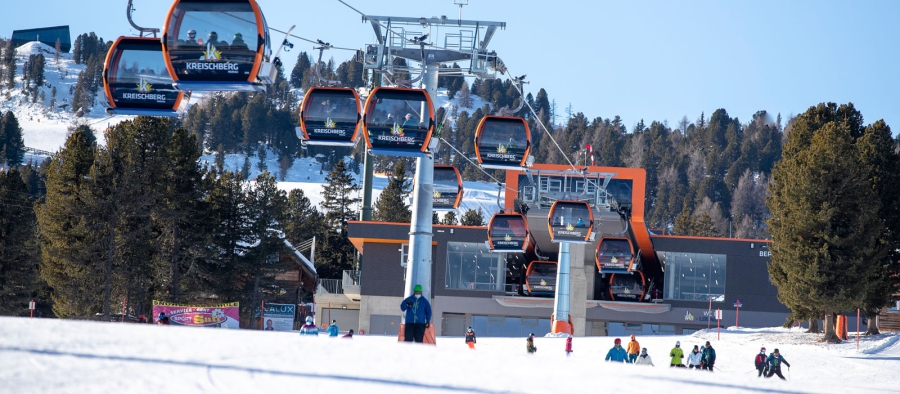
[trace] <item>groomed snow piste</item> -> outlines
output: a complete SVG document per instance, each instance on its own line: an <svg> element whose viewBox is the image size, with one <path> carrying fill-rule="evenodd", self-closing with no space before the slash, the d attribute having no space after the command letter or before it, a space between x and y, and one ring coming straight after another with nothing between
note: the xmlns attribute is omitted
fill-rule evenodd
<svg viewBox="0 0 900 394"><path fill-rule="evenodd" d="M603 357L614 341L609 337L575 338L573 357L565 357L563 338L536 338L537 354L526 355L524 338L479 338L475 351L469 350L461 337L438 337L437 346L398 343L393 336L357 336L352 339L301 336L296 333L236 330L4 317L0 319L0 393L204 393L409 393L432 392L518 393L737 393L760 392L803 393L828 393L897 392L900 385L900 335L890 334L862 338L858 352L854 340L834 346L817 343L816 336L782 328L722 330L720 341L714 329L687 336L637 336L642 347L647 347L656 367L646 367L603 362ZM686 350L710 340L718 355L715 373L668 368L667 355L677 339ZM788 380L757 378L752 359L762 345L770 352L777 347L792 367L783 371Z"/></svg>

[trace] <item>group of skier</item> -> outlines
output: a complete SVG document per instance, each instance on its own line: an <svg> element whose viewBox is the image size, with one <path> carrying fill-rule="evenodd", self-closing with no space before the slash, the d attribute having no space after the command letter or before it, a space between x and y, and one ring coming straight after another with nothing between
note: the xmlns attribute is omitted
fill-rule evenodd
<svg viewBox="0 0 900 394"><path fill-rule="evenodd" d="M790 364L786 361L777 348L770 354L766 356L766 347L761 347L759 355L758 353L754 360L755 366L758 372L758 377L764 376L768 378L776 375L783 380L786 380L781 371L781 364L786 365L790 370Z"/></svg>
<svg viewBox="0 0 900 394"><path fill-rule="evenodd" d="M680 341L676 341L676 345L670 352L670 367L679 367L683 368L688 367L692 369L713 371L716 358L716 353L710 342L706 341L705 345L701 346L695 345L687 357L687 367L682 361L685 357L683 351L680 346Z"/></svg>

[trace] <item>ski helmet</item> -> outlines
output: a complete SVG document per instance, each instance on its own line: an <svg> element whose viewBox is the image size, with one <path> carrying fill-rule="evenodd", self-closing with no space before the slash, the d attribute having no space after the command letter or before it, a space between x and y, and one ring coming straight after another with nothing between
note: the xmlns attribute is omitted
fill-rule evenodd
<svg viewBox="0 0 900 394"><path fill-rule="evenodd" d="M313 323L313 319L314 320L312 316L307 316L305 320L307 324L308 323Z"/></svg>
<svg viewBox="0 0 900 394"><path fill-rule="evenodd" d="M630 336L631 340L635 340L635 335L633 334Z"/></svg>
<svg viewBox="0 0 900 394"><path fill-rule="evenodd" d="M620 344L621 342L620 338L616 338L614 342L616 344Z"/></svg>
<svg viewBox="0 0 900 394"><path fill-rule="evenodd" d="M760 352L765 353L766 349L765 347L761 347Z"/></svg>
<svg viewBox="0 0 900 394"><path fill-rule="evenodd" d="M680 346L680 341L676 341L676 346Z"/></svg>
<svg viewBox="0 0 900 394"><path fill-rule="evenodd" d="M468 327L467 330L467 332L472 332L473 330L473 328L472 327Z"/></svg>

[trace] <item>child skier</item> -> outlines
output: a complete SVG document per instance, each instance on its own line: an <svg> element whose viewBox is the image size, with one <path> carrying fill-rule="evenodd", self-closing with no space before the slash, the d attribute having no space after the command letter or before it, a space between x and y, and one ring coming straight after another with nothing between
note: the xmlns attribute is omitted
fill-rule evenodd
<svg viewBox="0 0 900 394"><path fill-rule="evenodd" d="M534 333L530 333L526 340L526 345L527 351L530 355L531 354L535 353L537 349L534 345Z"/></svg>
<svg viewBox="0 0 900 394"><path fill-rule="evenodd" d="M332 320L332 321L328 328L329 336L330 337L337 337L339 333L339 329L336 323L336 320Z"/></svg>
<svg viewBox="0 0 900 394"><path fill-rule="evenodd" d="M465 341L469 348L474 350L475 349L476 337L472 327L468 327L466 332Z"/></svg>
<svg viewBox="0 0 900 394"><path fill-rule="evenodd" d="M766 351L766 347L761 347L760 353L755 356L755 366L758 372L758 377L764 376L767 372L768 366Z"/></svg>
<svg viewBox="0 0 900 394"><path fill-rule="evenodd" d="M701 361L702 353L699 349L697 345L694 345L693 350L689 353L687 357L688 365L690 369L695 369L699 371L701 367Z"/></svg>
<svg viewBox="0 0 900 394"><path fill-rule="evenodd" d="M636 365L644 365L655 366L652 361L651 357L648 355L647 350L646 348L642 348L640 356L639 356L635 362Z"/></svg>
<svg viewBox="0 0 900 394"><path fill-rule="evenodd" d="M571 335L568 335L566 341L566 347L565 349L567 357L570 356L573 351L572 348L572 340L573 340Z"/></svg>

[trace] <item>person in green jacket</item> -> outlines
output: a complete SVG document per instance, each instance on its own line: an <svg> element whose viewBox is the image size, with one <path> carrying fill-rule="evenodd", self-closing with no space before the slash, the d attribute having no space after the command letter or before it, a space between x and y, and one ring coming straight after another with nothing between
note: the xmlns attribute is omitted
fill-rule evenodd
<svg viewBox="0 0 900 394"><path fill-rule="evenodd" d="M676 341L676 345L670 352L671 361L670 363L670 367L678 367L685 368L682 361L684 357L683 351L680 347L680 341Z"/></svg>
<svg viewBox="0 0 900 394"><path fill-rule="evenodd" d="M768 372L765 376L766 378L770 378L774 375L776 375L783 380L786 380L781 371L781 364L785 364L790 370L790 365L780 354L778 349L774 349L774 352L768 356L767 360L768 364Z"/></svg>

